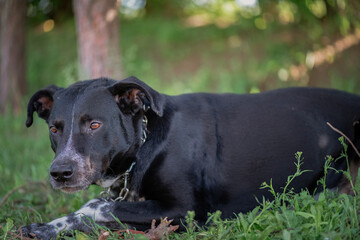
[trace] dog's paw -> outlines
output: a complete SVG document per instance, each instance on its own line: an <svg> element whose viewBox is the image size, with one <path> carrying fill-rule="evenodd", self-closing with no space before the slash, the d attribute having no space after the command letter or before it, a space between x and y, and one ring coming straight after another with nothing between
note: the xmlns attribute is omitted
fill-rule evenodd
<svg viewBox="0 0 360 240"><path fill-rule="evenodd" d="M56 239L57 233L54 226L49 224L35 223L21 228L20 231L21 236L23 237L39 239L44 240L49 240Z"/></svg>

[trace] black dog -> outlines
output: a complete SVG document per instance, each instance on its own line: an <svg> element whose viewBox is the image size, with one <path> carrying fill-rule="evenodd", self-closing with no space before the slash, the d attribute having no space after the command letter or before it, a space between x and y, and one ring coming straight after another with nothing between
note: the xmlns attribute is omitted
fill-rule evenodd
<svg viewBox="0 0 360 240"><path fill-rule="evenodd" d="M224 218L231 217L235 213L250 211L257 205L256 198L272 198L268 191L260 189L261 183L271 181L276 191L285 184L287 176L295 172L294 153L302 150L304 159L302 169L310 170L294 180L291 186L297 192L306 187L311 193L316 189L318 180L323 176L323 166L327 155L338 156L343 149L338 141L339 135L328 126L327 121L343 132L358 148L360 144L360 97L334 90L307 88L293 88L246 95L225 94L219 95L202 93L168 96L157 92L133 76L124 80L98 79L79 82L67 88L53 86L40 90L32 96L28 105L28 117L26 125L31 127L34 111L49 124L51 145L55 156L50 168L51 185L68 193L84 189L94 183L112 190L103 194L104 198L118 198L114 200L95 199L89 202L76 212L46 224L32 224L22 229L23 234L35 233L36 237L45 239L54 238L61 230L73 230L90 231L91 223L85 217L92 218L95 222L112 228L119 227L113 216L130 227L149 229L152 220L167 217L179 223L189 210L194 210L199 223L206 221L207 213L220 209ZM326 183L329 188L335 188L342 192L350 192L349 184L342 175L331 171L327 176ZM360 161L349 147L350 165L355 179ZM333 167L346 170L346 160L338 160Z"/></svg>

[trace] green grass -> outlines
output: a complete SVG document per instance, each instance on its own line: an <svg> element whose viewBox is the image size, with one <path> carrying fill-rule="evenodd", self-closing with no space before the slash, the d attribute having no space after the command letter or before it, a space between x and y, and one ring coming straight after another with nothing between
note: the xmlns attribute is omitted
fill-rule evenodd
<svg viewBox="0 0 360 240"><path fill-rule="evenodd" d="M288 178L288 182L284 184L284 192L274 193L270 182L262 186L272 191L276 198L273 202L259 199L259 206L249 213L243 214L234 214L234 219L220 220L221 213L217 212L209 215L207 227L198 227L194 221L194 213L190 212L186 218L187 230L183 233L171 233L168 239L356 239L360 234L360 198L346 195L339 195L326 191L320 194L317 201L307 190L295 195L287 186L294 178L302 174L301 165L301 154L297 154L294 160L297 165L297 172ZM47 137L48 132L43 120L36 118L34 125L28 129L24 128L24 115L14 117L6 115L0 121L0 130L2 134L0 146L7 146L1 149L0 180L0 197L16 189L3 203L0 209L0 239L11 239L16 233L16 229L24 225L35 222L46 222L58 217L66 215L78 209L83 203L98 195L101 189L95 186L86 191L71 195L52 190L48 181L48 168L53 156ZM97 227L94 234L86 235L81 233L77 233L77 239L96 239L100 233L101 227ZM113 233L108 239L117 239L117 234ZM359 183L355 189L359 192ZM135 239L141 239L141 236L135 236ZM346 157L346 151L342 156ZM23 186L17 190L17 186Z"/></svg>
<svg viewBox="0 0 360 240"><path fill-rule="evenodd" d="M307 52L322 47L322 37L333 39L339 37L326 28L319 30L322 34L316 34L307 40L307 29L299 28L293 29L288 26L273 26L265 31L255 30L251 22L232 26L226 29L219 29L212 25L199 28L186 28L181 22L169 19L152 18L144 20L122 21L121 32L121 42L125 75L134 75L145 81L159 91L169 94L202 91L243 93L285 86L304 85L304 83L293 81L283 82L277 78L278 69L303 62ZM18 227L35 222L46 222L75 211L85 202L97 196L102 189L93 185L89 190L70 195L52 190L48 180L48 170L54 154L51 150L46 124L40 119L36 118L33 127L25 129L25 115L26 97L23 104L24 111L17 115L10 112L0 117L0 239L12 239ZM260 199L259 207L248 213L235 215L233 220L221 220L219 211L210 215L207 229L199 228L193 220L193 214L189 213L187 220L187 231L180 234L171 234L168 238L175 239L354 239L360 236L359 218L360 214L360 198L344 195L338 195L328 192L321 194L318 201L305 191L298 194L278 193L274 202L264 202ZM78 74L75 27L72 21L56 25L54 32L44 33L35 28L28 30L27 69L29 95L40 88L50 84L66 86L78 80ZM309 73L311 86L332 87L360 94L360 69L356 64L359 55L351 49L334 58L335 62L321 67ZM77 239L94 239L99 233L98 229L96 234L90 237L78 235ZM280 204L284 198L289 204ZM115 239L115 235L109 239Z"/></svg>

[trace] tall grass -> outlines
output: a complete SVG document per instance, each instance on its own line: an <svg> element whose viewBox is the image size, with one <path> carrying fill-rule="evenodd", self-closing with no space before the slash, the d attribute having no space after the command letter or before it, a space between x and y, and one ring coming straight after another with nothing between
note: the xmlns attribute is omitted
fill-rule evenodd
<svg viewBox="0 0 360 240"><path fill-rule="evenodd" d="M262 200L257 207L248 213L234 215L235 219L225 220L221 220L221 212L217 212L209 215L208 223L208 227L196 227L196 223L194 223L194 213L189 213L186 222L188 225L187 232L175 237L178 239L358 239L360 235L360 202L359 198L343 194L342 195L326 190L320 193L317 199L305 190L296 195L289 187L292 181L308 170L301 170L302 160L300 151L295 156L296 160L295 164L297 169L294 174L289 176L283 188L283 192L276 192L270 183L263 183L261 187L269 190L274 197L273 201ZM330 164L333 159L328 156L324 169L325 173L330 168ZM347 158L346 151L347 146L342 138L339 140L344 147L344 151L341 157ZM359 184L354 188L355 192L359 192ZM323 183L325 179L327 176L323 176Z"/></svg>

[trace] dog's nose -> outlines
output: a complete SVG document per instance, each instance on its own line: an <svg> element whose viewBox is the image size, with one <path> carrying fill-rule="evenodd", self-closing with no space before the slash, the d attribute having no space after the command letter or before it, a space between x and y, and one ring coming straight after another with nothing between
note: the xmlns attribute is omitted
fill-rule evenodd
<svg viewBox="0 0 360 240"><path fill-rule="evenodd" d="M52 164L51 168L50 169L50 175L54 180L59 181L66 181L70 179L74 173L73 168L71 165L57 164Z"/></svg>

